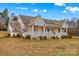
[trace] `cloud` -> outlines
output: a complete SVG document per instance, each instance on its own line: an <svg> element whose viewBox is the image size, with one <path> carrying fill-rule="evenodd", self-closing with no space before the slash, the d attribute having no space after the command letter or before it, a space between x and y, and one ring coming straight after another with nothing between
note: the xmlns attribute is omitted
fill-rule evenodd
<svg viewBox="0 0 79 59"><path fill-rule="evenodd" d="M16 7L16 9L25 10L29 9L28 8L24 7Z"/></svg>
<svg viewBox="0 0 79 59"><path fill-rule="evenodd" d="M67 13L67 11L65 10L63 11L61 12L63 13Z"/></svg>
<svg viewBox="0 0 79 59"><path fill-rule="evenodd" d="M32 11L37 12L38 12L38 9L35 9Z"/></svg>
<svg viewBox="0 0 79 59"><path fill-rule="evenodd" d="M47 9L40 10L36 9L34 9L33 12L47 12Z"/></svg>
<svg viewBox="0 0 79 59"><path fill-rule="evenodd" d="M74 13L79 12L79 8L77 7L66 7L65 9L72 13Z"/></svg>
<svg viewBox="0 0 79 59"><path fill-rule="evenodd" d="M32 4L36 4L34 3L29 3Z"/></svg>
<svg viewBox="0 0 79 59"><path fill-rule="evenodd" d="M43 9L43 12L47 12L47 10L45 9Z"/></svg>
<svg viewBox="0 0 79 59"><path fill-rule="evenodd" d="M54 5L59 6L65 6L67 4L63 3L54 3Z"/></svg>

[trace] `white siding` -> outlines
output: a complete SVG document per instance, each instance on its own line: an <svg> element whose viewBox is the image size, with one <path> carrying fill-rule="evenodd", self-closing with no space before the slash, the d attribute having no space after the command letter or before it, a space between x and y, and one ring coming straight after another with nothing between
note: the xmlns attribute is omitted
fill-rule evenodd
<svg viewBox="0 0 79 59"><path fill-rule="evenodd" d="M36 25L40 26L44 26L45 23L43 19L38 17L37 17L33 23Z"/></svg>
<svg viewBox="0 0 79 59"><path fill-rule="evenodd" d="M8 25L8 29L10 33L11 37L15 35L16 37L18 33L19 32L14 33L12 30L14 29L10 26L10 22Z"/></svg>
<svg viewBox="0 0 79 59"><path fill-rule="evenodd" d="M17 20L20 24L21 29L24 29L25 27L20 17L19 16Z"/></svg>
<svg viewBox="0 0 79 59"><path fill-rule="evenodd" d="M61 27L66 29L66 32L62 32L62 35L67 35L67 28L69 28L68 24L65 22L61 25L63 26Z"/></svg>
<svg viewBox="0 0 79 59"><path fill-rule="evenodd" d="M69 27L67 23L65 21L62 25L62 28L68 28Z"/></svg>

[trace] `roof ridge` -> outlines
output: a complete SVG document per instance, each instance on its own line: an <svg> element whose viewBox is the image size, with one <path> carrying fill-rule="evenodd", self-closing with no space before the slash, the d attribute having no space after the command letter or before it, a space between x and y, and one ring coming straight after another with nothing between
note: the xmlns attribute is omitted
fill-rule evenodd
<svg viewBox="0 0 79 59"><path fill-rule="evenodd" d="M23 15L18 15L20 16L31 17L35 18L33 16Z"/></svg>

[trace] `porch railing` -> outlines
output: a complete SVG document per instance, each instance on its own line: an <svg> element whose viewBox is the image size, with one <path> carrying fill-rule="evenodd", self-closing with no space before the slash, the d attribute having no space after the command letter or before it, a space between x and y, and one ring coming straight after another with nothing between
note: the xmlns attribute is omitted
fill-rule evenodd
<svg viewBox="0 0 79 59"><path fill-rule="evenodd" d="M44 32L41 32L35 31L34 34L31 32L27 32L23 33L24 36L29 35L36 37L41 36L47 36L48 37L53 36L66 35L68 34L64 32L60 33L62 32L45 32L45 35Z"/></svg>

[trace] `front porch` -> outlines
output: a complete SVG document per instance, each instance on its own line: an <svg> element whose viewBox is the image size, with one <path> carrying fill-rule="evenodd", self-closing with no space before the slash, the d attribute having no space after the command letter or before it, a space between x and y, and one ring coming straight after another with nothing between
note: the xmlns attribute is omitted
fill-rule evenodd
<svg viewBox="0 0 79 59"><path fill-rule="evenodd" d="M31 35L29 36L33 37L46 36L46 37L59 36L57 37L62 36L67 36L67 29L63 28L65 29L61 28L63 29L59 28L49 28L46 26L41 26L33 25L30 27L30 31L28 31L24 33L23 32L23 36Z"/></svg>

